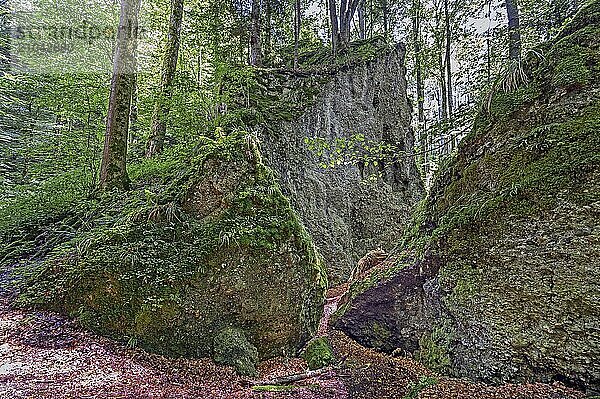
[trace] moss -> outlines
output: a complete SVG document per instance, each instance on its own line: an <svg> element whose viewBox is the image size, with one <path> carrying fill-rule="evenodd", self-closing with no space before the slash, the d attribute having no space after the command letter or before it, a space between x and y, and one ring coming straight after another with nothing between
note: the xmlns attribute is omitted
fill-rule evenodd
<svg viewBox="0 0 600 399"><path fill-rule="evenodd" d="M23 306L40 306L62 311L79 318L85 326L117 339L130 339L149 351L178 356L209 356L213 332L247 318L256 322L243 324L244 331L253 337L268 337L268 329L278 329L277 318L289 317L290 312L297 313L299 323L284 333L271 334L275 340L261 347L261 356L273 356L285 351L291 355L316 331L322 310L323 295L327 284L323 263L310 238L278 186L272 171L263 164L258 150L244 132L234 132L215 139L203 138L196 149L188 153L175 169L167 156L164 167L157 164L157 176L137 176L130 192L102 199L101 212L92 215L74 237L56 245L35 274L28 277L26 289L21 292L18 303ZM226 178L235 166L242 171L225 197L216 199L226 204L210 218L200 217L184 205L194 186L217 174ZM231 285L228 289L246 299L248 303L230 303L219 284ZM292 288L268 281L255 280L262 274L267 279L283 279L296 285ZM268 300L272 297L281 299L275 306Z"/></svg>
<svg viewBox="0 0 600 399"><path fill-rule="evenodd" d="M583 4L583 5L570 22L565 25L561 30L558 36L558 39L572 35L588 26L592 26L597 28L600 23L600 4L596 1L590 0ZM596 41L598 40L598 35Z"/></svg>
<svg viewBox="0 0 600 399"><path fill-rule="evenodd" d="M420 240L422 232L421 231L426 215L427 198L422 198L416 205L412 213L410 221L405 229L400 245L400 247L414 249L418 255L423 251L424 243Z"/></svg>
<svg viewBox="0 0 600 399"><path fill-rule="evenodd" d="M451 287L450 294L444 300L445 305L451 310L455 310L460 307L469 306L475 299L479 292L481 285L483 272L469 259L461 259L461 253L456 250L450 249L449 252L453 257L458 259L446 263L440 271L439 280L440 286L447 287ZM478 248L480 244L472 242L468 245ZM471 238L471 235L465 237Z"/></svg>
<svg viewBox="0 0 600 399"><path fill-rule="evenodd" d="M429 387L438 384L438 382L435 378L423 376L416 382L412 382L409 386L408 393L404 395L402 399L416 399L420 394L423 391Z"/></svg>
<svg viewBox="0 0 600 399"><path fill-rule="evenodd" d="M492 99L489 112L492 119L497 122L510 117L513 113L520 109L525 105L531 103L541 92L537 84L534 82L520 87L516 90L511 92L498 92Z"/></svg>
<svg viewBox="0 0 600 399"><path fill-rule="evenodd" d="M215 336L214 341L213 358L217 364L222 364L234 367L237 373L243 376L257 376L256 367L259 359L257 350L246 338L243 331L235 328L226 328Z"/></svg>
<svg viewBox="0 0 600 399"><path fill-rule="evenodd" d="M448 324L441 324L434 328L430 334L424 334L419 341L419 349L416 355L417 360L422 363L431 370L444 374L449 372L451 365L449 354L450 354L450 345L452 338Z"/></svg>
<svg viewBox="0 0 600 399"><path fill-rule="evenodd" d="M591 312L581 299L586 297L578 284L572 285L568 281L584 280L595 255L587 244L594 240L592 207L600 200L600 193L596 190L600 157L600 105L597 88L600 77L600 36L597 32L600 21L600 2L595 0L591 17L582 10L559 39L545 46L544 54L523 66L530 82L509 93L495 93L491 103L491 115L484 111L477 117L474 129L462 142L458 153L439 169L428 197L415 211L414 218L400 246L400 250L412 250L425 281L426 303L407 303L405 298L394 299L382 318L389 328L399 308L416 309L405 316L419 326L431 326L429 332L421 336L416 357L428 367L443 374L459 374L501 382L513 378L547 378L546 370L563 368L559 373L572 373L576 367L581 375L589 376L585 362L564 362L564 353L576 352L585 358L585 338L566 349L560 345L562 335L546 326L561 325L563 315L557 315L544 298L555 298L553 304L563 303L566 314L576 308L581 316ZM356 283L351 289L351 299L342 307L341 312L353 306L371 311L380 293L390 285L368 292L353 305L352 299L386 279ZM370 344L374 334L372 327L356 333L364 343ZM424 306L442 310L438 317L422 312ZM585 239L569 238L575 228L584 232ZM590 18L597 19L596 26L586 26ZM490 362L477 363L483 353ZM540 359L539 352L549 356L548 360ZM586 289L595 290L591 281ZM361 326L374 321L369 317ZM479 342L474 349L468 342ZM455 333L465 339L455 340Z"/></svg>
<svg viewBox="0 0 600 399"><path fill-rule="evenodd" d="M383 324L376 321L372 323L371 330L372 330L370 335L372 338L371 342L374 347L379 348L383 348L386 344L387 340L391 337L391 333L389 329Z"/></svg>
<svg viewBox="0 0 600 399"><path fill-rule="evenodd" d="M575 85L584 85L588 83L591 77L591 73L586 64L587 58L582 48L576 47L572 49L573 53L566 56L561 57L555 68L555 72L552 78L552 83L556 86L568 87Z"/></svg>
<svg viewBox="0 0 600 399"><path fill-rule="evenodd" d="M296 387L292 385L256 385L252 387L252 390L258 392L287 392L292 391L296 389Z"/></svg>
<svg viewBox="0 0 600 399"><path fill-rule="evenodd" d="M321 337L310 342L302 355L302 357L307 363L310 370L316 370L327 366L331 364L335 361L333 350L326 337Z"/></svg>
<svg viewBox="0 0 600 399"><path fill-rule="evenodd" d="M328 65L333 68L343 66L351 66L360 63L373 61L383 53L390 51L392 47L383 36L377 36L364 40L357 40L348 44L347 48L341 49L337 56L334 56L330 47L318 46L314 48L304 50L300 55L299 60L302 67L309 70L320 69Z"/></svg>

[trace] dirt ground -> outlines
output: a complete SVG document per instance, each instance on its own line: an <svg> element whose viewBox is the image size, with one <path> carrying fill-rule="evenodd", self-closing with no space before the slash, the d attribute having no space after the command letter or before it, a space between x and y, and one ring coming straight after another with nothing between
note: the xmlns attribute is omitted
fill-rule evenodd
<svg viewBox="0 0 600 399"><path fill-rule="evenodd" d="M0 299L0 399L43 398L53 399L94 398L98 399L189 398L317 398L322 399L363 398L424 399L441 398L523 399L552 398L561 399L580 398L584 395L559 384L550 385L542 384L491 386L437 376L412 359L385 355L363 347L343 334L328 327L329 316L335 311L339 297L328 299L320 329L320 335L328 335L338 359L343 359L342 363L326 372L281 388L280 392L256 391L254 385L257 381L251 381L238 377L231 368L218 366L208 359L169 359L118 343L83 330L73 321L49 312L27 311L11 309L8 299ZM258 381L270 380L275 377L305 372L306 366L303 360L279 358L260 363Z"/></svg>

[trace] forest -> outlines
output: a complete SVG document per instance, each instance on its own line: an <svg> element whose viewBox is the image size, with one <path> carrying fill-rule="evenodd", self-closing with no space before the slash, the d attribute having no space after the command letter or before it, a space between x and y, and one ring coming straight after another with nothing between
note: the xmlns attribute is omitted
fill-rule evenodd
<svg viewBox="0 0 600 399"><path fill-rule="evenodd" d="M600 0L0 0L0 398L389 398L393 399L462 398L600 398Z"/></svg>

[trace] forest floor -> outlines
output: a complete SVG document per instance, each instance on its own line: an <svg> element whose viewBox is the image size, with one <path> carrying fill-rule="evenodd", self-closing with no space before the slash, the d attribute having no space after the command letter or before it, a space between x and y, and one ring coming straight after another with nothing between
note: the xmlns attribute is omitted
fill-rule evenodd
<svg viewBox="0 0 600 399"><path fill-rule="evenodd" d="M319 332L328 335L338 359L344 359L342 364L312 378L299 381L293 385L283 386L279 392L266 392L253 389L254 382L238 377L231 368L218 366L208 359L171 359L131 348L81 329L75 322L50 312L28 311L12 309L8 298L2 297L0 301L0 399L33 398L37 399L88 398L108 399L179 398L313 398L317 399L368 398L420 399L443 398L526 399L549 398L580 398L585 395L557 383L553 385L539 384L491 386L437 376L410 358L393 357L362 347L343 334L328 327L329 316L335 311L339 297L329 297ZM280 358L262 362L258 368L261 381L306 371L304 360Z"/></svg>

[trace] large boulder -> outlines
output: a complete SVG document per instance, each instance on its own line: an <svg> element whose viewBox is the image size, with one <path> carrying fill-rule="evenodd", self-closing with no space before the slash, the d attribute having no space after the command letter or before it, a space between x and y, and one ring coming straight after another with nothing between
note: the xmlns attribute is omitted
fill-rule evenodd
<svg viewBox="0 0 600 399"><path fill-rule="evenodd" d="M374 41L355 45L350 51L368 52L370 48L375 49L376 56L358 60L329 72L319 72L287 76L278 84L270 77L268 87L284 86L278 98L287 98L290 103L304 105L305 109L290 120L270 121L261 138L266 162L277 172L283 191L289 198L325 259L329 278L332 283L346 282L357 260L370 250L381 247L392 248L408 221L413 207L423 196L423 185L416 167L414 152L414 136L411 127L411 109L407 97L404 61L405 50L401 45L393 48L382 46ZM370 166L351 156L354 150L372 151L386 148L397 156ZM338 143L353 143L359 136L363 146L340 148L349 157L339 164L340 159L323 156L312 140L317 140L331 150Z"/></svg>
<svg viewBox="0 0 600 399"><path fill-rule="evenodd" d="M233 365L240 365L242 372L253 373L249 356L232 359L232 354L252 351L223 347L228 342L238 342L234 339L216 339L232 331L245 339L243 348L256 348L260 358L294 354L314 335L322 312L326 279L320 258L289 202L281 192L272 172L263 164L255 142L246 136L237 133L215 140L206 140L186 163L176 163L173 175L166 178L165 185L153 186L146 182L125 195L120 194L104 199L88 231L81 229L76 238L57 248L43 263L42 273L20 297L27 304L35 303L76 316L86 326L118 339L124 339L155 352L176 356L213 356Z"/></svg>
<svg viewBox="0 0 600 399"><path fill-rule="evenodd" d="M497 383L511 381L556 380L593 390L600 390L600 168L600 1L592 1L564 28L557 38L529 57L524 66L529 81L519 82L520 73L509 73L504 79L521 85L509 93L497 88L489 106L477 119L474 130L461 144L458 155L442 168L427 199L418 209L413 227L409 232L407 251L392 268L353 285L347 301L338 315L337 326L362 343L389 351L400 347L441 372Z"/></svg>

